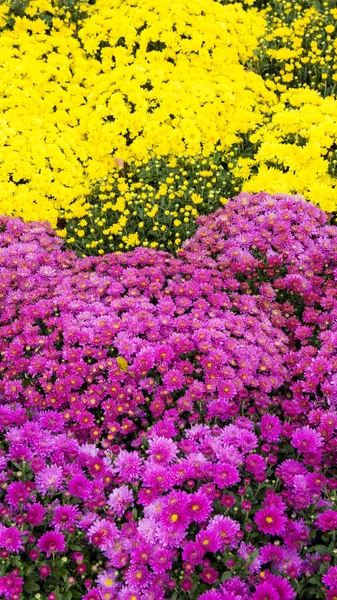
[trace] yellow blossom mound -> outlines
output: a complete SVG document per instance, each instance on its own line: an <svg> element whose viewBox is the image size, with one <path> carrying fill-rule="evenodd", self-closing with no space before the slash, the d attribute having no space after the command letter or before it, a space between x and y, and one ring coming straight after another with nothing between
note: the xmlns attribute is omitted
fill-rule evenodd
<svg viewBox="0 0 337 600"><path fill-rule="evenodd" d="M245 63L252 55L264 30L264 18L255 10L245 11L241 5L225 6L211 0L195 0L172 2L166 0L138 3L122 0L98 0L83 23L78 35L59 18L53 18L51 32L43 21L16 17L13 30L4 29L0 36L0 121L1 125L0 188L0 213L19 215L26 219L48 219L54 226L61 210L77 215L83 196L88 192L91 182L105 176L115 168L114 155L146 161L151 153L158 155L208 154L216 147L225 151L260 124L269 106L275 102L274 93L267 89L261 77L245 68ZM31 13L38 9L36 1L28 7Z"/></svg>

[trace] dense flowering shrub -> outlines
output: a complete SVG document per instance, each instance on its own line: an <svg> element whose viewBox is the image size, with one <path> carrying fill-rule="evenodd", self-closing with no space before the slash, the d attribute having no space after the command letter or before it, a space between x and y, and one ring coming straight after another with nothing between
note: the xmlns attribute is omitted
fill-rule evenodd
<svg viewBox="0 0 337 600"><path fill-rule="evenodd" d="M81 259L64 248L49 226L2 217L0 241L1 309L1 424L4 434L2 507L6 520L0 533L0 545L7 536L15 540L0 548L7 555L2 584L8 590L12 579L19 593L25 576L24 548L39 552L35 569L60 567L64 555L65 598L78 598L84 578L80 578L74 595L71 588L76 568L69 559L77 542L96 548L94 567L99 570L96 582L83 597L87 600L145 600L167 598L213 600L282 600L335 597L337 564L334 543L337 514L336 376L336 228L328 224L326 214L298 197L241 194L213 216L199 218L199 229L175 258L161 251L139 248L130 253ZM32 543L28 518L31 503L52 505ZM43 569L37 584L44 593L57 594L47 585ZM76 530L59 526L62 510ZM47 556L50 543L60 551L53 558Z"/></svg>

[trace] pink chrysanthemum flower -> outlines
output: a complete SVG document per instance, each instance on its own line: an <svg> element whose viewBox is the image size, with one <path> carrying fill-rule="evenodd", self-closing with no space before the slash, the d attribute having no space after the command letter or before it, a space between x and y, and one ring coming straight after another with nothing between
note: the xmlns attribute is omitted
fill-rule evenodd
<svg viewBox="0 0 337 600"><path fill-rule="evenodd" d="M122 516L128 508L129 506L134 504L134 499L132 491L125 485L121 485L114 490L109 496L108 502L107 502L111 509L113 510L117 517L122 517Z"/></svg>
<svg viewBox="0 0 337 600"><path fill-rule="evenodd" d="M323 531L332 531L337 529L337 511L331 510L326 510L326 511L319 515L319 516L315 523L315 526L319 529Z"/></svg>
<svg viewBox="0 0 337 600"><path fill-rule="evenodd" d="M276 416L267 414L262 416L260 426L261 431L261 435L264 440L268 442L278 442L281 433L282 425L280 419Z"/></svg>
<svg viewBox="0 0 337 600"><path fill-rule="evenodd" d="M9 504L16 508L25 501L25 500L29 498L30 494L27 490L23 482L19 481L17 482L13 482L8 485L6 491L6 499Z"/></svg>
<svg viewBox="0 0 337 600"><path fill-rule="evenodd" d="M125 450L121 450L116 459L114 465L119 471L120 476L127 482L133 482L137 480L140 476L142 464L143 461L138 452L135 451L129 452Z"/></svg>
<svg viewBox="0 0 337 600"><path fill-rule="evenodd" d="M279 594L280 600L295 600L296 594L294 590L288 581L284 578L280 576L277 576L273 574L269 574L267 581L272 584L272 585L276 590Z"/></svg>
<svg viewBox="0 0 337 600"><path fill-rule="evenodd" d="M316 452L320 449L323 444L323 439L319 433L308 426L304 426L295 430L293 434L291 442L294 447L301 453L306 452Z"/></svg>
<svg viewBox="0 0 337 600"><path fill-rule="evenodd" d="M63 506L57 506L54 510L54 516L52 522L56 530L66 528L70 525L74 525L78 519L80 515L79 511L77 507L72 505L67 505Z"/></svg>
<svg viewBox="0 0 337 600"><path fill-rule="evenodd" d="M11 527L7 528L0 525L0 548L13 552L17 553L21 550L24 550L23 542L21 536L20 531L15 527Z"/></svg>
<svg viewBox="0 0 337 600"><path fill-rule="evenodd" d="M337 566L334 566L329 568L328 572L324 575L323 574L322 580L325 585L329 587L337 587Z"/></svg>
<svg viewBox="0 0 337 600"><path fill-rule="evenodd" d="M66 546L65 539L63 534L55 531L48 531L39 538L37 542L37 546L41 552L45 552L48 558L52 553L57 552L64 552Z"/></svg>
<svg viewBox="0 0 337 600"><path fill-rule="evenodd" d="M48 466L43 469L37 474L35 479L36 483L36 487L41 494L46 495L48 490L57 491L61 490L63 486L63 468L52 464L52 466Z"/></svg>
<svg viewBox="0 0 337 600"><path fill-rule="evenodd" d="M212 503L208 497L205 493L199 491L191 495L188 502L188 509L192 520L198 523L207 520L212 510Z"/></svg>
<svg viewBox="0 0 337 600"><path fill-rule="evenodd" d="M240 527L239 523L229 517L221 515L216 515L209 523L208 529L214 532L220 540L222 549L232 549L236 547L238 543L237 536L240 530Z"/></svg>
<svg viewBox="0 0 337 600"><path fill-rule="evenodd" d="M35 503L31 505L30 504L27 514L26 519L31 525L36 526L40 524L43 521L46 510L41 503Z"/></svg>
<svg viewBox="0 0 337 600"><path fill-rule="evenodd" d="M255 515L255 521L257 524L259 530L266 534L273 535L280 535L284 529L286 523L286 519L278 509L272 507L270 508L265 508L258 511Z"/></svg>
<svg viewBox="0 0 337 600"><path fill-rule="evenodd" d="M267 581L262 583L257 586L255 591L252 595L252 600L280 600L280 597L277 591L273 585Z"/></svg>
<svg viewBox="0 0 337 600"><path fill-rule="evenodd" d="M150 457L154 462L166 465L168 465L175 461L177 456L178 451L177 444L173 440L162 437L153 436L149 441L149 448L148 453Z"/></svg>

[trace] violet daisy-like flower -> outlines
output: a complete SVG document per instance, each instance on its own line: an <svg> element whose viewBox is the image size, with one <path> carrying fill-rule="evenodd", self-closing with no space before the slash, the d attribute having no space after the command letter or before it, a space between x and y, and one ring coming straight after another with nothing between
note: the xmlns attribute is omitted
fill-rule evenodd
<svg viewBox="0 0 337 600"><path fill-rule="evenodd" d="M221 489L229 487L240 481L240 476L237 468L229 464L220 464L214 466L214 481Z"/></svg>
<svg viewBox="0 0 337 600"><path fill-rule="evenodd" d="M284 578L280 576L277 576L273 574L269 574L267 581L272 584L272 585L276 590L279 594L280 600L295 600L296 594L294 590L288 581Z"/></svg>
<svg viewBox="0 0 337 600"><path fill-rule="evenodd" d="M10 552L14 552L18 553L20 550L24 550L23 542L22 540L20 531L15 527L11 527L7 528L7 527L0 526L0 548L7 550Z"/></svg>
<svg viewBox="0 0 337 600"><path fill-rule="evenodd" d="M77 507L73 505L67 505L63 506L57 506L54 510L54 516L52 522L56 530L66 528L70 525L74 525L78 519L80 515L79 511Z"/></svg>
<svg viewBox="0 0 337 600"><path fill-rule="evenodd" d="M16 482L13 482L8 485L6 489L6 499L9 504L16 508L21 504L28 498L29 498L30 494L27 490L24 483L20 481Z"/></svg>
<svg viewBox="0 0 337 600"><path fill-rule="evenodd" d="M223 599L225 600L227 598L227 594L232 594L236 597L240 598L247 599L250 593L249 588L246 582L242 580L239 576L235 576L221 584L220 589L223 593Z"/></svg>
<svg viewBox="0 0 337 600"><path fill-rule="evenodd" d="M121 477L127 482L133 482L139 479L141 473L142 463L143 462L138 452L135 451L129 452L125 450L121 450L116 459L114 465L118 470Z"/></svg>
<svg viewBox="0 0 337 600"><path fill-rule="evenodd" d="M173 555L172 551L167 548L157 548L153 553L150 559L150 565L155 574L164 573L171 569L172 565Z"/></svg>
<svg viewBox="0 0 337 600"><path fill-rule="evenodd" d="M200 491L190 495L188 503L188 509L192 520L198 522L198 523L206 520L209 516L211 512L212 508L212 504L210 500L206 494Z"/></svg>
<svg viewBox="0 0 337 600"><path fill-rule="evenodd" d="M63 486L63 471L62 467L52 465L46 467L39 472L36 476L35 480L37 489L41 494L46 495L48 490L57 491L61 490Z"/></svg>
<svg viewBox="0 0 337 600"><path fill-rule="evenodd" d="M218 551L221 546L220 538L214 530L210 529L205 529L207 530L202 530L197 534L196 539L197 543L207 552L214 552Z"/></svg>
<svg viewBox="0 0 337 600"><path fill-rule="evenodd" d="M198 595L198 600L224 600L224 597L219 591L215 590L209 590L204 593L199 596ZM231 600L235 600L236 596L230 594L226 596L226 599Z"/></svg>
<svg viewBox="0 0 337 600"><path fill-rule="evenodd" d="M252 600L281 600L280 596L275 588L272 584L267 581L262 583L257 586L255 592L251 595Z"/></svg>
<svg viewBox="0 0 337 600"><path fill-rule="evenodd" d="M172 503L168 502L161 512L160 519L164 525L166 527L170 529L187 528L190 521L190 517L189 512L184 504L178 503Z"/></svg>
<svg viewBox="0 0 337 600"><path fill-rule="evenodd" d="M73 478L69 480L68 487L70 494L79 498L86 500L91 496L92 490L92 483L82 474L77 474Z"/></svg>
<svg viewBox="0 0 337 600"><path fill-rule="evenodd" d="M131 490L125 485L121 485L114 490L109 496L107 503L114 512L117 517L122 517L129 505L133 505L134 501L133 494Z"/></svg>
<svg viewBox="0 0 337 600"><path fill-rule="evenodd" d="M48 531L39 538L37 542L37 546L41 552L45 552L48 558L53 552L64 552L66 546L65 539L63 534L55 531Z"/></svg>
<svg viewBox="0 0 337 600"><path fill-rule="evenodd" d="M154 462L166 465L168 465L175 461L177 456L178 451L177 444L173 440L162 437L153 436L149 441L149 448L148 453L150 457Z"/></svg>
<svg viewBox="0 0 337 600"><path fill-rule="evenodd" d="M280 535L284 529L286 522L286 517L284 517L280 511L275 508L272 507L259 510L255 515L254 519L257 524L259 530L266 534L273 535Z"/></svg>
<svg viewBox="0 0 337 600"><path fill-rule="evenodd" d="M26 519L31 525L36 526L40 524L43 521L46 510L41 503L35 503L31 505L30 505L28 510L27 512Z"/></svg>
<svg viewBox="0 0 337 600"><path fill-rule="evenodd" d="M308 426L304 426L295 430L292 437L291 442L294 447L301 453L306 452L316 452L320 449L323 444L323 439L319 433Z"/></svg>
<svg viewBox="0 0 337 600"><path fill-rule="evenodd" d="M237 546L238 543L237 536L240 530L240 526L239 523L229 517L222 515L217 515L209 522L208 529L214 532L220 540L222 549L232 549Z"/></svg>
<svg viewBox="0 0 337 600"><path fill-rule="evenodd" d="M115 588L116 584L116 575L114 570L110 569L108 569L108 570L98 575L97 579L97 583L101 586L107 590L109 589L113 590Z"/></svg>
<svg viewBox="0 0 337 600"><path fill-rule="evenodd" d="M267 414L262 416L260 424L261 435L264 440L268 442L278 442L281 432L282 426L280 419L276 416Z"/></svg>
<svg viewBox="0 0 337 600"><path fill-rule="evenodd" d="M323 583L328 587L337 587L337 566L332 566L334 567L330 567L328 571L322 578Z"/></svg>
<svg viewBox="0 0 337 600"><path fill-rule="evenodd" d="M337 529L337 511L331 510L326 510L326 511L319 515L319 516L315 523L315 526L319 529L323 531L332 531L336 529Z"/></svg>

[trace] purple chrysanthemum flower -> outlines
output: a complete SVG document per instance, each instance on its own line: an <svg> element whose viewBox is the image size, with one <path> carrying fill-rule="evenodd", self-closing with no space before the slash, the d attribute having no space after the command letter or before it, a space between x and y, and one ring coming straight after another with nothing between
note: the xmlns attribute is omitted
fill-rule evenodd
<svg viewBox="0 0 337 600"><path fill-rule="evenodd" d="M64 506L57 506L54 510L54 516L52 522L56 530L66 528L70 525L74 525L78 519L80 514L78 508L72 505L66 505Z"/></svg>
<svg viewBox="0 0 337 600"><path fill-rule="evenodd" d="M148 453L151 459L152 460L157 463L169 465L176 460L178 450L177 445L173 440L162 437L153 436L149 441L149 448Z"/></svg>
<svg viewBox="0 0 337 600"><path fill-rule="evenodd" d="M295 600L296 594L294 590L288 581L284 578L280 576L277 576L273 574L269 574L267 581L272 584L272 585L276 590L279 594L280 600Z"/></svg>
<svg viewBox="0 0 337 600"><path fill-rule="evenodd" d="M258 511L255 515L255 522L257 523L259 531L261 531L266 534L273 535L280 535L284 529L286 522L286 517L284 517L280 511L275 508L271 507L272 508L265 508Z"/></svg>
<svg viewBox="0 0 337 600"><path fill-rule="evenodd" d="M308 426L304 426L295 430L293 434L291 442L294 447L301 453L306 452L317 452L321 447L323 443L323 439L319 433Z"/></svg>
<svg viewBox="0 0 337 600"><path fill-rule="evenodd" d="M251 595L252 600L280 600L280 597L277 591L273 585L267 581L262 583L257 586L255 592Z"/></svg>
<svg viewBox="0 0 337 600"><path fill-rule="evenodd" d="M140 476L142 464L142 460L138 452L135 451L129 452L125 450L121 450L116 459L114 465L119 471L120 476L127 482L132 482L138 479Z"/></svg>
<svg viewBox="0 0 337 600"><path fill-rule="evenodd" d="M329 587L337 587L337 566L334 566L329 568L328 572L324 575L323 574L322 580L325 585Z"/></svg>
<svg viewBox="0 0 337 600"><path fill-rule="evenodd" d="M70 479L68 486L68 490L72 495L82 499L86 500L90 497L92 489L92 484L83 474L79 474Z"/></svg>
<svg viewBox="0 0 337 600"><path fill-rule="evenodd" d="M36 476L35 480L37 489L41 494L46 495L48 490L57 491L62 490L63 475L63 471L62 467L52 465L46 467L39 472Z"/></svg>
<svg viewBox="0 0 337 600"><path fill-rule="evenodd" d="M117 517L122 517L129 505L133 505L134 501L133 494L131 490L125 485L121 485L114 490L109 496L108 502L107 502L111 509L113 510Z"/></svg>
<svg viewBox="0 0 337 600"><path fill-rule="evenodd" d="M0 525L0 548L7 550L10 552L14 552L18 553L20 550L24 550L23 542L22 540L20 531L15 527L11 527L7 528Z"/></svg>
<svg viewBox="0 0 337 600"><path fill-rule="evenodd" d="M261 431L261 435L264 440L268 442L277 442L281 434L282 424L280 420L277 416L267 414L262 416L260 426Z"/></svg>
<svg viewBox="0 0 337 600"><path fill-rule="evenodd" d="M31 505L30 504L27 514L26 519L31 525L36 526L40 524L43 521L46 510L41 503L35 503Z"/></svg>
<svg viewBox="0 0 337 600"><path fill-rule="evenodd" d="M337 529L337 511L331 510L326 510L326 511L319 515L319 516L315 523L315 526L319 529L323 531L332 531L336 529Z"/></svg>
<svg viewBox="0 0 337 600"><path fill-rule="evenodd" d="M205 493L199 491L191 495L188 502L188 509L190 513L190 516L193 521L200 522L205 521L209 516L212 510L212 503L208 497Z"/></svg>
<svg viewBox="0 0 337 600"><path fill-rule="evenodd" d="M55 531L48 531L39 538L37 542L37 546L41 552L45 552L48 558L52 553L57 552L64 552L66 546L65 539L63 534Z"/></svg>
<svg viewBox="0 0 337 600"><path fill-rule="evenodd" d="M30 494L27 490L24 483L21 481L13 482L8 485L6 491L6 499L9 504L16 508L21 504L28 498L29 498Z"/></svg>
<svg viewBox="0 0 337 600"><path fill-rule="evenodd" d="M238 542L237 536L240 530L240 526L239 523L229 517L221 515L217 515L209 522L208 529L214 532L220 540L222 549L232 549L237 546Z"/></svg>

